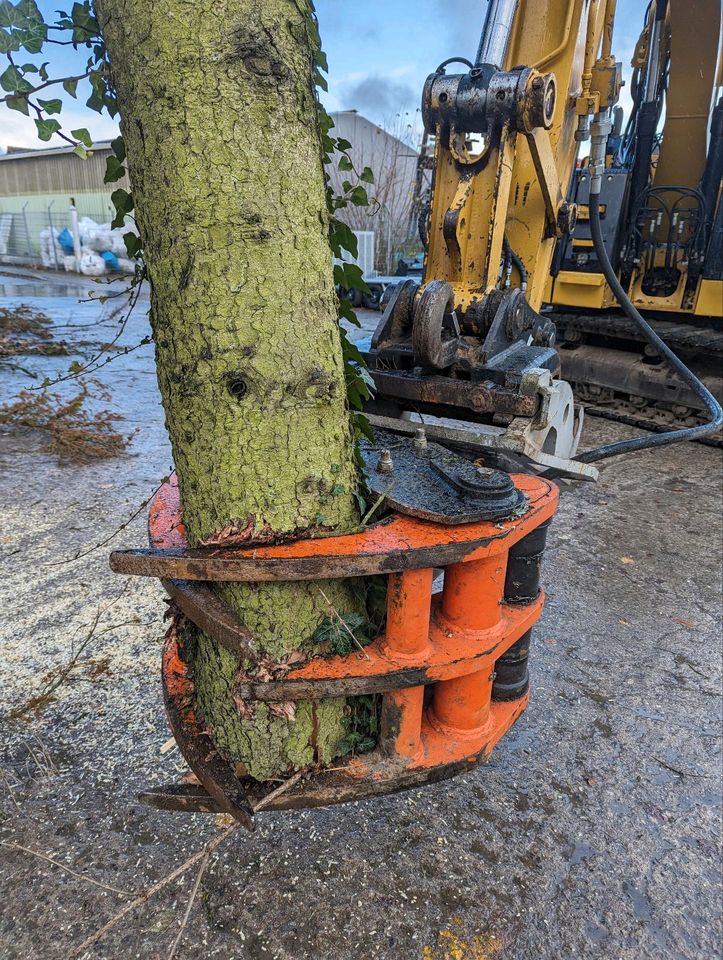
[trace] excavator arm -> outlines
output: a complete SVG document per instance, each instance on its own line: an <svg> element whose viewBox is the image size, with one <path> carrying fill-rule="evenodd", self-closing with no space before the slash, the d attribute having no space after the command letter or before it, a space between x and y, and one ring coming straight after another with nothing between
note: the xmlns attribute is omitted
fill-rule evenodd
<svg viewBox="0 0 723 960"><path fill-rule="evenodd" d="M412 432L423 418L427 432L442 441L465 443L504 460L523 461L543 471L583 479L596 479L595 467L573 460L580 438L582 415L575 410L570 386L559 378L559 360L554 347L555 328L539 312L556 240L573 230L577 210L564 198L580 140L589 138L593 117L603 118L618 99L621 71L610 50L615 0L491 0L475 62L448 60L426 79L421 103L425 130L435 141L432 192L428 220L428 244L422 282L406 281L394 290L374 335L368 361L378 391L369 412L375 425ZM457 61L468 67L465 73L447 73L447 66Z"/></svg>

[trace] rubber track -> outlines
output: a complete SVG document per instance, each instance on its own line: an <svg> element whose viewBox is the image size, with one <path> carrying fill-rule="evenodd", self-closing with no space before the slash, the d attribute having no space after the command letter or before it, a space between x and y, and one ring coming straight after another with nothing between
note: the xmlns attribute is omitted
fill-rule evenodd
<svg viewBox="0 0 723 960"><path fill-rule="evenodd" d="M683 350L687 352L703 352L708 360L718 358L723 359L723 330L717 330L712 327L699 327L667 320L649 319L651 325L659 335L671 348ZM626 318L615 314L602 314L598 316L570 314L565 312L553 311L544 315L553 321L562 335L557 339L564 340L564 330L572 330L608 337L616 337L639 343L644 342L636 332L635 325Z"/></svg>

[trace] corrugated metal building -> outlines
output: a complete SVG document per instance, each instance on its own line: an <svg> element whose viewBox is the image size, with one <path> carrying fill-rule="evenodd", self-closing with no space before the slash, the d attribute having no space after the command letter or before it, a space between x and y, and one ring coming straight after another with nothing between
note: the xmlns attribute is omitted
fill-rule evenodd
<svg viewBox="0 0 723 960"><path fill-rule="evenodd" d="M410 143L375 124L354 110L330 113L334 126L330 133L337 138L344 138L352 144L349 154L358 173L366 166L372 168L375 183L366 188L372 201L368 207L350 206L336 214L356 231L374 231L376 269L383 273L394 272L395 254L409 246L421 245L418 240L414 204L414 193L419 153ZM343 180L351 179L349 173L339 171L334 164L330 171L332 184L336 193L341 193ZM399 130L405 138L408 131Z"/></svg>
<svg viewBox="0 0 723 960"><path fill-rule="evenodd" d="M105 184L104 179L107 157L112 153L109 141L93 144L92 152L86 160L79 158L70 146L40 150L12 150L0 156L0 209L7 211L21 210L25 203L29 212L44 212L51 200L58 206L63 200L68 206L73 197L80 215L92 216L101 211L111 211L110 194L117 185L129 189L127 178L113 185Z"/></svg>
<svg viewBox="0 0 723 960"><path fill-rule="evenodd" d="M39 233L49 225L59 230L68 225L70 203L74 202L80 217L89 217L101 223L110 221L115 213L109 196L118 186L129 189L127 177L113 184L104 184L106 161L111 152L110 142L94 143L90 156L85 161L74 154L72 146L33 150L10 150L5 154L0 154L0 256L6 259L36 259L39 253Z"/></svg>
<svg viewBox="0 0 723 960"><path fill-rule="evenodd" d="M39 233L50 226L59 229L69 224L69 206L74 201L79 217L90 217L100 223L110 221L115 214L109 197L116 187L130 188L126 178L113 184L104 184L106 161L111 152L110 141L94 143L91 155L85 161L78 157L70 146L35 150L10 150L0 156L0 258L34 259L39 254ZM414 189L418 152L409 144L352 110L333 113L334 128L332 134L352 142L351 156L358 172L368 165L374 173L375 183L367 189L374 202L368 207L350 207L338 214L356 231L373 231L376 269L384 273L394 269L394 256L416 232L413 214ZM330 173L336 190L341 192L341 183L350 174L339 172L333 163Z"/></svg>

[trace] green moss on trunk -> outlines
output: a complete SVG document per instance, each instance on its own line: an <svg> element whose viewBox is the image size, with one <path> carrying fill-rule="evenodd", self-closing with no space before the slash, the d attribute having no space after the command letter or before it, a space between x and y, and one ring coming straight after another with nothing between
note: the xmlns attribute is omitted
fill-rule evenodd
<svg viewBox="0 0 723 960"><path fill-rule="evenodd" d="M355 478L327 235L327 219L307 26L308 4L284 0L97 0L96 7L110 56L120 105L134 198L150 281L158 376L190 540L194 544L229 530L249 539L298 534L309 528L347 529L358 520L352 494ZM195 668L199 705L216 741L260 779L318 758L329 761L343 732L343 702L315 708L300 704L295 725L259 706L252 719L242 720L231 696L237 663L205 637L200 639ZM223 593L254 631L260 645L274 656L305 643L329 608L317 584L230 587ZM359 606L342 583L320 585L341 613Z"/></svg>

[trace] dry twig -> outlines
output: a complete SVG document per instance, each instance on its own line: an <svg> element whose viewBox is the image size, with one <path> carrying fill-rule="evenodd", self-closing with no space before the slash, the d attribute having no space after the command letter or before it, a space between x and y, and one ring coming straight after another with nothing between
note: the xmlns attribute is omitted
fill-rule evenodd
<svg viewBox="0 0 723 960"><path fill-rule="evenodd" d="M119 627L134 625L143 626L148 625L131 620L112 624L100 631L96 630L101 617L123 597L130 585L130 581L121 588L117 596L106 605L99 604L93 619L88 626L88 631L81 642L75 648L74 641L82 626L77 629L71 641L71 657L65 664L47 673L43 679L43 686L40 692L12 709L6 714L0 716L0 721L22 719L32 712L37 712L55 699L55 691L66 682L78 665L82 654L93 640Z"/></svg>
<svg viewBox="0 0 723 960"><path fill-rule="evenodd" d="M202 849L193 855L169 874L137 896L97 931L89 937L69 956L69 960L77 960L92 946L101 939L122 920L125 916L157 894L193 866L200 861L208 861L212 853L240 826L235 822L210 839ZM287 780L280 786L260 800L253 809L258 811L268 805L274 798L287 790L297 782L307 771L299 771ZM172 947L172 952L176 949L190 913L190 908L195 897L205 866L204 862L192 890L189 905L184 915L179 932Z"/></svg>
<svg viewBox="0 0 723 960"><path fill-rule="evenodd" d="M193 885L187 906L182 919L180 927L167 956L167 960L173 960L186 927L191 910L194 902L204 873L209 861L209 854L206 853L201 862L199 870Z"/></svg>
<svg viewBox="0 0 723 960"><path fill-rule="evenodd" d="M347 624L342 616L338 612L331 602L326 594L321 587L317 584L317 588L329 607L330 613L337 619L339 623L350 636L355 644L368 660L372 659Z"/></svg>
<svg viewBox="0 0 723 960"><path fill-rule="evenodd" d="M71 557L67 557L60 560L46 563L45 566L57 566L72 562L85 557L96 550L106 545L110 542L120 533L124 530L134 521L150 502L163 485L170 479L170 473L161 478L158 485L133 513L132 515L110 534L89 548L77 552Z"/></svg>
<svg viewBox="0 0 723 960"><path fill-rule="evenodd" d="M59 867L72 875L100 888L116 893L123 896L134 896L133 891L124 890L96 880L74 870L70 867L62 862L40 852L13 842L4 841L0 841L0 845L13 849L25 852Z"/></svg>

